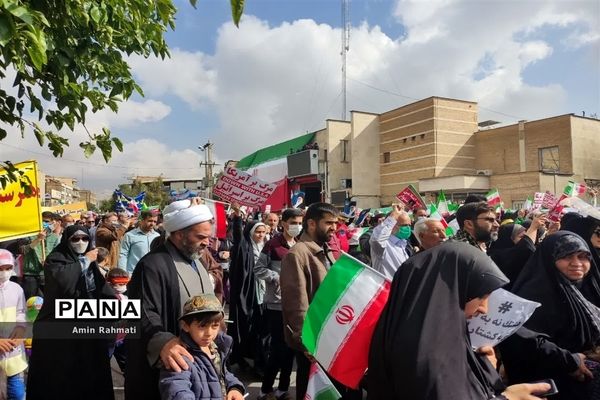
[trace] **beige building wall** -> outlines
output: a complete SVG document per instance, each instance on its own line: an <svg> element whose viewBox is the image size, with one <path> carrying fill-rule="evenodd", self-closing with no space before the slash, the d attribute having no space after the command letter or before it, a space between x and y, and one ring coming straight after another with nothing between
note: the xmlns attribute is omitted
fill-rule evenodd
<svg viewBox="0 0 600 400"><path fill-rule="evenodd" d="M341 179L352 179L351 138L351 123L347 121L326 120L327 142L327 146L328 172L327 176L329 193L342 190L348 190L349 196L353 190L342 188ZM344 146L346 147L344 156Z"/></svg>
<svg viewBox="0 0 600 400"><path fill-rule="evenodd" d="M436 97L431 97L385 113L380 115L380 141L381 201L382 205L393 203L397 193L409 184L413 184L418 189L418 180L442 176L449 176L463 174L471 174L475 172L475 142L474 134L477 130L477 103Z"/></svg>
<svg viewBox="0 0 600 400"><path fill-rule="evenodd" d="M351 155L352 177L352 195L359 208L376 208L380 207L380 180L379 147L379 115L365 112L352 111L351 116L351 144L352 151Z"/></svg>
<svg viewBox="0 0 600 400"><path fill-rule="evenodd" d="M493 174L490 181L491 187L497 187L506 206L512 206L513 202L523 201L535 192L548 190L555 193L561 193L569 180L581 181L585 179L600 180L600 155L597 151L600 146L600 121L593 119L573 116L569 114L492 129L476 132L476 169L490 169ZM550 162L542 165L541 150L558 147L557 157L550 157ZM547 171L541 172L543 165Z"/></svg>
<svg viewBox="0 0 600 400"><path fill-rule="evenodd" d="M461 174L475 174L475 133L478 128L478 108L477 103L452 99L434 98L435 138L435 151L436 155L435 166L435 176L449 176Z"/></svg>
<svg viewBox="0 0 600 400"><path fill-rule="evenodd" d="M587 180L589 184L596 186L600 184L600 167L600 120L575 116L571 116L570 120L572 133L573 157L573 167L575 175L579 181Z"/></svg>

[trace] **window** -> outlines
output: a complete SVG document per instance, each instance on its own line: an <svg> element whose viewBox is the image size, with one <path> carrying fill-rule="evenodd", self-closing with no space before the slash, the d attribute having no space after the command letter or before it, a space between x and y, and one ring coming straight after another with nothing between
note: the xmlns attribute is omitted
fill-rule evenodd
<svg viewBox="0 0 600 400"><path fill-rule="evenodd" d="M389 163L390 161L390 152L384 152L383 156L384 160L383 162L385 163Z"/></svg>
<svg viewBox="0 0 600 400"><path fill-rule="evenodd" d="M560 171L559 154L559 146L554 146L552 147L541 148L538 150L539 154L539 167L541 171L556 172Z"/></svg>
<svg viewBox="0 0 600 400"><path fill-rule="evenodd" d="M341 163L345 163L349 162L350 156L349 151L348 140L340 140L341 150Z"/></svg>

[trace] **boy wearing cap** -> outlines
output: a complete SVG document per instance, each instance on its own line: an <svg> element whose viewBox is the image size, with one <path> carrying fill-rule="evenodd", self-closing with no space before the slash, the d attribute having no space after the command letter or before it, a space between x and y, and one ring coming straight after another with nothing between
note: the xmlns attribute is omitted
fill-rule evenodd
<svg viewBox="0 0 600 400"><path fill-rule="evenodd" d="M25 331L24 327L17 324L11 332L0 332L0 369L5 372L7 379L7 399L23 399L25 395L25 386L22 372L27 368L27 364L25 354L25 350L22 338ZM0 297L2 301L0 305L0 322L8 326L6 323L25 323L26 319L25 311L26 309L24 292L22 288L16 283L9 280L12 275L15 261L12 253L4 249L0 249Z"/></svg>
<svg viewBox="0 0 600 400"><path fill-rule="evenodd" d="M232 338L219 331L224 317L224 312L220 302L214 294L202 294L191 298L185 303L182 316L180 317L181 331L179 339L193 357L193 360L186 359L189 368L180 372L176 372L162 368L160 374L159 387L162 400L194 399L199 400L243 400L245 390L243 384L231 373L226 369L226 362L231 350Z"/></svg>

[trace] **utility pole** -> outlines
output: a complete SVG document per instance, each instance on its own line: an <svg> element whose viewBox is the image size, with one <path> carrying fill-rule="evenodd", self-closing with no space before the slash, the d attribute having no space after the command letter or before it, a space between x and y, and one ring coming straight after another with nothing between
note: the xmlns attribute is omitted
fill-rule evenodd
<svg viewBox="0 0 600 400"><path fill-rule="evenodd" d="M351 20L350 22L349 4L350 0L342 0L341 4L342 10L341 9L342 19L341 29L342 37L342 48L341 52L342 60L342 101L343 105L342 116L342 120L346 121L347 99L347 88L346 84L347 80L346 76L347 68L347 53L349 49L350 36Z"/></svg>
<svg viewBox="0 0 600 400"><path fill-rule="evenodd" d="M217 165L212 159L212 148L214 144L209 141L204 145L199 147L198 148L204 152L205 157L204 162L200 162L200 167L205 166L205 175L206 197L210 199L212 195L213 179L213 167Z"/></svg>

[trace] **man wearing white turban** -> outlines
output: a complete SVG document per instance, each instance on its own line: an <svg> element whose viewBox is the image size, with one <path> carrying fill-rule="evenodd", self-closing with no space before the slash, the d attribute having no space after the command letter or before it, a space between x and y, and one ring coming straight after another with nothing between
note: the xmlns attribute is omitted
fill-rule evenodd
<svg viewBox="0 0 600 400"><path fill-rule="evenodd" d="M127 344L128 357L125 378L125 396L127 400L148 399L160 399L158 388L159 369L161 365L176 372L189 367L184 357L194 360L179 340L179 320L183 306L188 299L198 294L215 292L206 269L198 262L201 251L208 246L213 229L213 216L207 206L199 203L198 199L174 201L163 210L163 225L168 235L166 242L142 258L137 265L128 286L128 296L142 301L141 337L128 339Z"/></svg>

